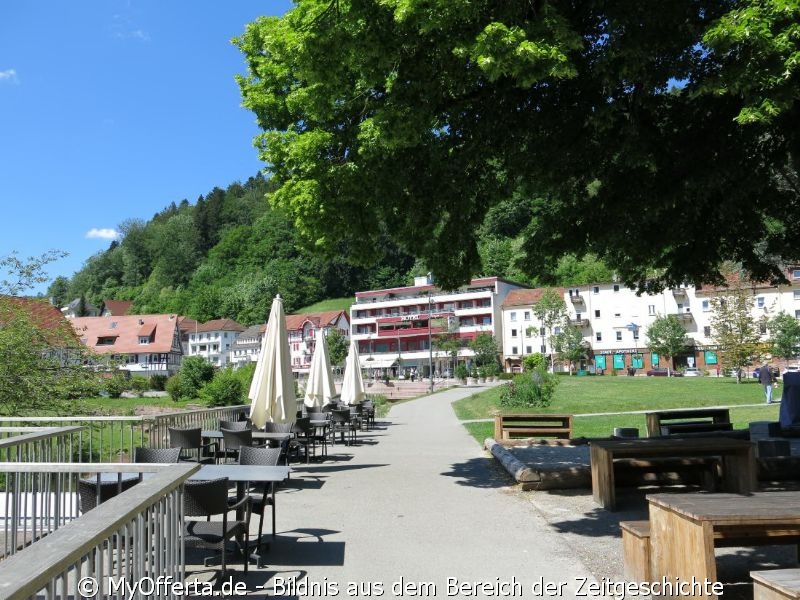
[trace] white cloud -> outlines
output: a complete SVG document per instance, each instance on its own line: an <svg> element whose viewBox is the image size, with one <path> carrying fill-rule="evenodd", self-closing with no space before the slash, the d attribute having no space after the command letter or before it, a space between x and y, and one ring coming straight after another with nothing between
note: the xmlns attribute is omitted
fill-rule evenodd
<svg viewBox="0 0 800 600"><path fill-rule="evenodd" d="M88 239L116 239L120 237L120 233L114 229L110 228L92 228L86 233L85 237Z"/></svg>
<svg viewBox="0 0 800 600"><path fill-rule="evenodd" d="M0 83L5 82L15 84L19 83L19 81L15 69L7 69L0 72Z"/></svg>

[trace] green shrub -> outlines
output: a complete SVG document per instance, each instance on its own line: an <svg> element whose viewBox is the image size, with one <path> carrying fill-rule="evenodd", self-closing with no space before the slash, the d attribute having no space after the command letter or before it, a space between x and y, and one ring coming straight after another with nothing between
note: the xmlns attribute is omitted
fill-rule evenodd
<svg viewBox="0 0 800 600"><path fill-rule="evenodd" d="M456 378L462 380L468 378L468 369L464 364L460 363L455 367L454 374Z"/></svg>
<svg viewBox="0 0 800 600"><path fill-rule="evenodd" d="M122 374L117 373L105 381L104 388L110 398L119 398L126 389L128 389L128 382Z"/></svg>
<svg viewBox="0 0 800 600"><path fill-rule="evenodd" d="M523 370L525 372L532 372L543 366L547 365L546 359L544 355L540 353L536 353L525 356L522 360Z"/></svg>
<svg viewBox="0 0 800 600"><path fill-rule="evenodd" d="M167 379L167 376L162 374L156 374L149 377L150 389L154 391L164 391Z"/></svg>
<svg viewBox="0 0 800 600"><path fill-rule="evenodd" d="M180 371L182 379L181 387L183 396L190 399L198 397L199 391L205 383L209 382L214 378L215 372L214 366L202 357L198 356L191 356L183 359Z"/></svg>
<svg viewBox="0 0 800 600"><path fill-rule="evenodd" d="M504 372L500 372L497 376L499 380L512 380L516 374Z"/></svg>
<svg viewBox="0 0 800 600"><path fill-rule="evenodd" d="M244 399L244 391L243 386L240 380L231 369L227 368L216 373L212 380L204 384L199 393L199 397L206 405L211 407L218 406L230 406L242 404Z"/></svg>
<svg viewBox="0 0 800 600"><path fill-rule="evenodd" d="M144 392L150 389L150 383L148 378L140 375L136 375L130 378L129 385L129 389L135 392L139 397L143 396Z"/></svg>
<svg viewBox="0 0 800 600"><path fill-rule="evenodd" d="M250 362L245 365L233 371L236 378L241 382L245 395L246 395L250 388L255 371L256 363L254 362Z"/></svg>
<svg viewBox="0 0 800 600"><path fill-rule="evenodd" d="M545 365L541 365L534 371L530 373L525 373L515 376L509 384L502 386L500 393L500 405L504 407L518 407L529 408L549 406L551 399L560 380L554 375L548 372Z"/></svg>
<svg viewBox="0 0 800 600"><path fill-rule="evenodd" d="M179 401L184 397L183 382L181 374L178 373L168 378L165 384L165 388L168 394L173 401Z"/></svg>

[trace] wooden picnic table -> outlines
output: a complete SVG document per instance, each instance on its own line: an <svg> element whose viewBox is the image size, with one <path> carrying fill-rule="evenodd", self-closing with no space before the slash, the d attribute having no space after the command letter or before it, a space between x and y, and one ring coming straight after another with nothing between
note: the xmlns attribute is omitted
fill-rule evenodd
<svg viewBox="0 0 800 600"><path fill-rule="evenodd" d="M749 441L726 438L671 438L647 438L616 440L601 440L590 442L590 449L592 488L594 500L601 506L609 510L615 510L616 500L614 461L621 459L651 459L720 457L722 465L722 485L724 491L738 493L749 493L757 489L756 466L753 444ZM658 467L655 463L653 468L657 471Z"/></svg>
<svg viewBox="0 0 800 600"><path fill-rule="evenodd" d="M689 493L649 495L651 554L651 574L654 581L665 577L671 580L689 581L694 577L696 581L716 581L717 575L714 546L752 546L782 544L796 544L800 539L800 492L761 492L747 495L721 493L717 494Z"/></svg>

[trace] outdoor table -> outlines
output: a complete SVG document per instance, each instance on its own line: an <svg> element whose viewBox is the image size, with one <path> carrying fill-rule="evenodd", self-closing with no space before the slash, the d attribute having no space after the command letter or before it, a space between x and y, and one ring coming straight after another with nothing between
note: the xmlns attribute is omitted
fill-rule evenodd
<svg viewBox="0 0 800 600"><path fill-rule="evenodd" d="M649 495L651 555L651 576L655 582L666 576L669 580L691 581L692 577L697 581L716 581L717 576L714 545L765 545L784 543L797 543L800 539L800 492L762 492L749 495L690 493Z"/></svg>
<svg viewBox="0 0 800 600"><path fill-rule="evenodd" d="M614 467L614 459L624 458L637 459L679 457L687 458L708 457L722 457L722 482L724 491L738 493L748 493L757 489L755 453L752 443L748 441L728 438L639 438L620 440L599 440L590 443L591 474L593 498L601 506L609 510L615 510L616 498Z"/></svg>
<svg viewBox="0 0 800 600"><path fill-rule="evenodd" d="M289 467L283 466L242 465L234 464L212 464L203 466L188 479L193 480L208 480L222 478L226 478L231 482L236 483L237 493L237 501L241 500L247 492L248 483L270 483L270 495L276 509L275 485L288 479L291 471ZM263 542L260 538L254 543L255 551L250 554L250 558L255 559L260 567L261 561L260 552L262 548L268 548L269 544ZM242 519L243 515L237 511L237 519Z"/></svg>
<svg viewBox="0 0 800 600"><path fill-rule="evenodd" d="M293 434L288 432L266 432L253 429L252 436L253 440L266 440L282 442L290 440L293 436ZM209 439L222 439L223 436L221 430L203 430L201 433L201 437Z"/></svg>

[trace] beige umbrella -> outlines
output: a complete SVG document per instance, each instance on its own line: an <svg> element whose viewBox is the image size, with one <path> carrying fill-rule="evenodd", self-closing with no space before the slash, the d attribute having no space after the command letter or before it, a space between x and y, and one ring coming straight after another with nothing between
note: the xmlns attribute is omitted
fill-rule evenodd
<svg viewBox="0 0 800 600"><path fill-rule="evenodd" d="M262 429L267 422L281 423L295 421L297 411L293 377L290 362L290 352L282 300L277 294L273 301L261 349L248 395L251 401L250 418L255 427Z"/></svg>
<svg viewBox="0 0 800 600"><path fill-rule="evenodd" d="M321 328L317 330L315 347L311 362L304 400L305 405L309 408L320 408L329 403L336 394L324 332Z"/></svg>
<svg viewBox="0 0 800 600"><path fill-rule="evenodd" d="M366 398L357 344L356 340L351 340L349 353L346 359L344 377L341 392L341 400L346 404L353 405L358 403Z"/></svg>

